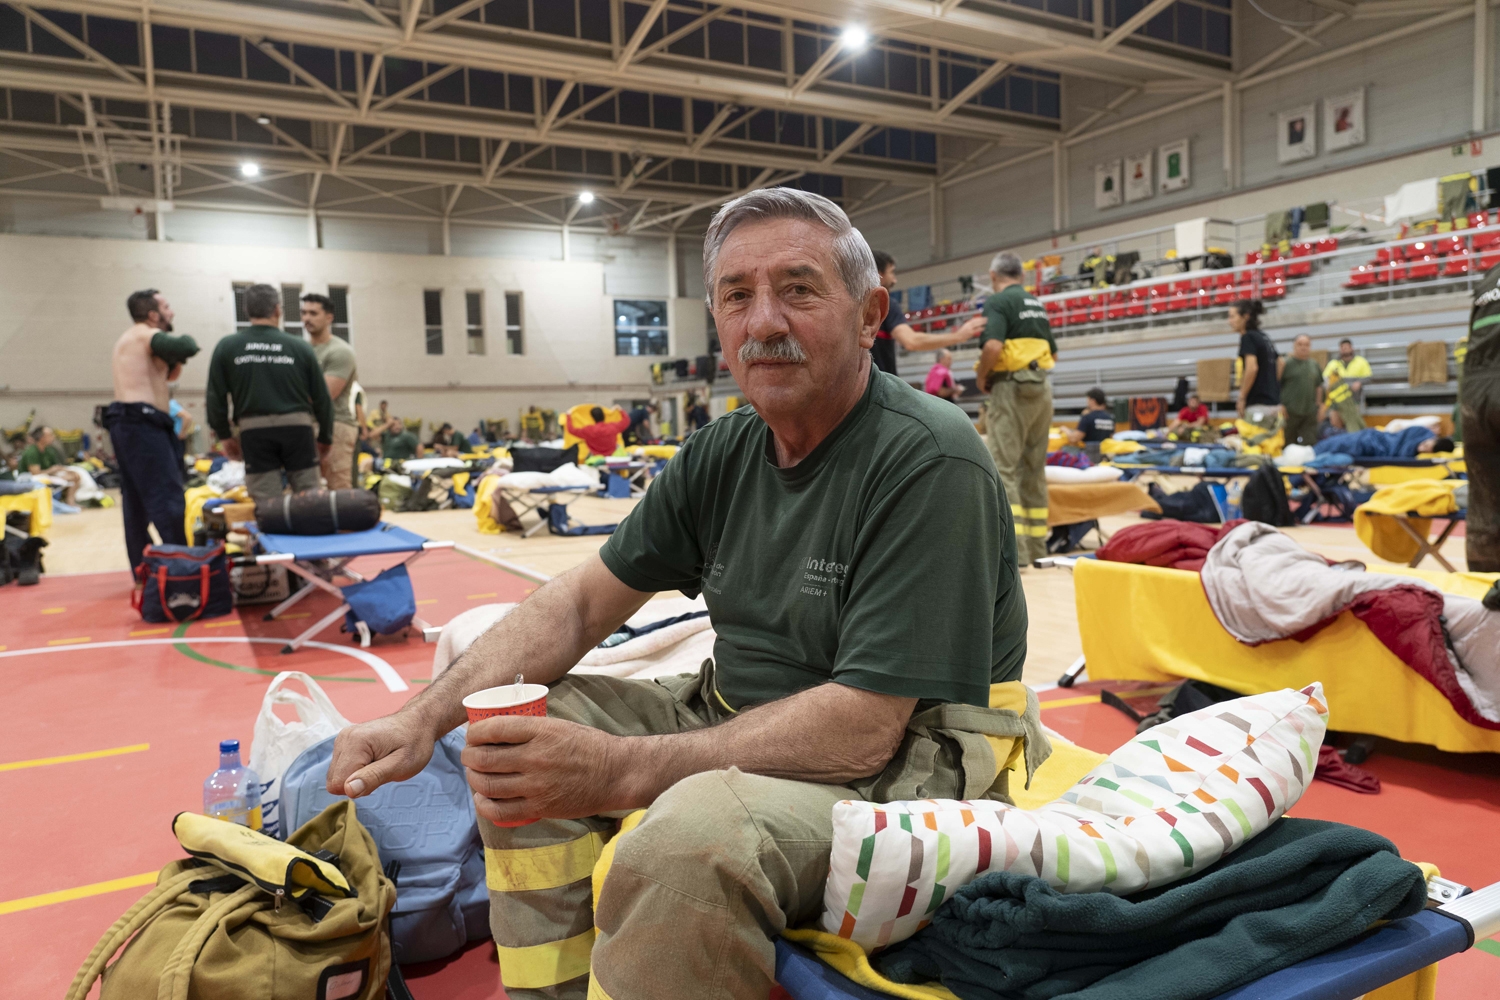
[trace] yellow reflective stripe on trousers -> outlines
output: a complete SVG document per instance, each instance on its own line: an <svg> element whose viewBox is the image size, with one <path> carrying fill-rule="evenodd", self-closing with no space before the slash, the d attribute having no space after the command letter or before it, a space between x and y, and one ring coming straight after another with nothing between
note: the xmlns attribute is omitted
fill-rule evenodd
<svg viewBox="0 0 1500 1000"><path fill-rule="evenodd" d="M596 832L572 841L532 848L510 849L485 849L487 885L490 889L502 892L513 892L543 890L566 886L589 877L603 847L602 837Z"/></svg>
<svg viewBox="0 0 1500 1000"><path fill-rule="evenodd" d="M590 957L596 932L591 928L585 932L568 939L528 947L512 948L497 945L502 985L508 988L533 989L557 985L588 974L590 970Z"/></svg>
<svg viewBox="0 0 1500 1000"><path fill-rule="evenodd" d="M1035 520L1041 520L1045 521L1049 513L1048 508L1027 508L1023 510L1022 516Z"/></svg>
<svg viewBox="0 0 1500 1000"><path fill-rule="evenodd" d="M598 983L597 978L591 972L587 994L587 1000L613 1000Z"/></svg>
<svg viewBox="0 0 1500 1000"><path fill-rule="evenodd" d="M1027 525L1019 524L1015 526L1016 534L1033 537L1046 537L1049 533L1050 529L1044 524L1040 525Z"/></svg>
<svg viewBox="0 0 1500 1000"><path fill-rule="evenodd" d="M1026 509L1020 505L1012 503L1011 506L1013 517L1019 518L1027 516L1026 513Z"/></svg>

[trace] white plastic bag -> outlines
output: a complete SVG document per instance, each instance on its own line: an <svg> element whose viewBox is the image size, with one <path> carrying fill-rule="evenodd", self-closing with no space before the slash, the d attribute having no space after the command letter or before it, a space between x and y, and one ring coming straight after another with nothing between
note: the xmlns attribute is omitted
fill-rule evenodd
<svg viewBox="0 0 1500 1000"><path fill-rule="evenodd" d="M275 677L268 688L255 724L250 752L250 767L262 781L262 830L268 835L283 839L288 832L281 829L280 816L281 779L287 769L302 751L337 733L351 724L337 709L312 676L298 671L283 671ZM273 712L276 705L290 705L296 710L298 720L285 722ZM307 690L307 696L282 686L291 679L301 682Z"/></svg>

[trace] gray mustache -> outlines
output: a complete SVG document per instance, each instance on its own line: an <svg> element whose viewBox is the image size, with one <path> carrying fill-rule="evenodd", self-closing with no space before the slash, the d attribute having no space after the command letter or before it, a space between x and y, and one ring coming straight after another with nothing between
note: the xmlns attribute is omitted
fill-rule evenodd
<svg viewBox="0 0 1500 1000"><path fill-rule="evenodd" d="M738 352L738 361L743 364L749 364L766 361L792 363L804 363L807 359L807 353L800 343L790 334L764 343L753 338L747 339Z"/></svg>

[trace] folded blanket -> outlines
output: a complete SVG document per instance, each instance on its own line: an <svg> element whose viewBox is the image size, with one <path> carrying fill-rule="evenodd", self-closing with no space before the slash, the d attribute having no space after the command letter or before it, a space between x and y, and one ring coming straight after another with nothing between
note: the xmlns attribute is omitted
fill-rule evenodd
<svg viewBox="0 0 1500 1000"><path fill-rule="evenodd" d="M1340 945L1360 935L1375 921L1413 915L1426 904L1422 869L1401 859L1393 843L1367 830L1322 821L1290 818L1281 820L1239 850L1190 879L1127 898L1101 893L1062 894L1037 877L1001 872L988 873L963 888L935 913L932 925L873 960L879 970L897 983L937 980L963 1000L1204 1000Z"/></svg>
<svg viewBox="0 0 1500 1000"><path fill-rule="evenodd" d="M1488 717L1478 709L1490 710L1500 699L1500 615L1487 609L1474 599L1444 594L1424 580L1337 568L1270 526L1251 521L1230 532L1209 552L1201 571L1205 594L1220 624L1241 643L1256 644L1289 637L1305 641L1347 609L1366 624L1384 645L1442 692L1462 719L1483 728L1500 729L1500 712ZM1449 655L1449 637L1456 655ZM1471 700L1469 689L1481 695Z"/></svg>

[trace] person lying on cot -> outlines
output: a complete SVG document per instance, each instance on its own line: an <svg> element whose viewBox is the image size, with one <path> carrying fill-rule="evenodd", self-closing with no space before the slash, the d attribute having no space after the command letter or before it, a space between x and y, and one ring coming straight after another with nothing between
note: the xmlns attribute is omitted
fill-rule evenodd
<svg viewBox="0 0 1500 1000"><path fill-rule="evenodd" d="M470 724L463 754L485 845L501 980L512 998L765 1000L774 983L774 935L817 916L830 861L833 806L844 799L1008 797L1005 763L979 734L1024 740L1029 766L1048 752L1032 697L1017 682L995 690L1013 709L990 708L991 684L1020 681L1028 623L1009 505L986 450L961 409L872 367L870 348L889 303L868 244L833 201L793 188L768 188L723 206L706 232L704 270L709 302L733 378L749 402L693 434L598 553L546 585L480 637L440 678L396 713L340 732L327 778L329 792L357 797L420 772L439 738L465 721L464 696L517 678L548 685L547 718L500 716ZM715 653L696 674L641 680L569 673L578 660L659 592L703 593L717 634ZM595 908L589 875L614 817L644 808L645 819L618 838Z"/></svg>
<svg viewBox="0 0 1500 1000"><path fill-rule="evenodd" d="M1451 438L1439 437L1430 429L1420 426L1411 426L1393 434L1377 428L1367 428L1360 431L1333 435L1320 440L1313 446L1316 454L1344 454L1356 458L1413 458L1420 454L1443 453L1451 452L1455 445Z"/></svg>

